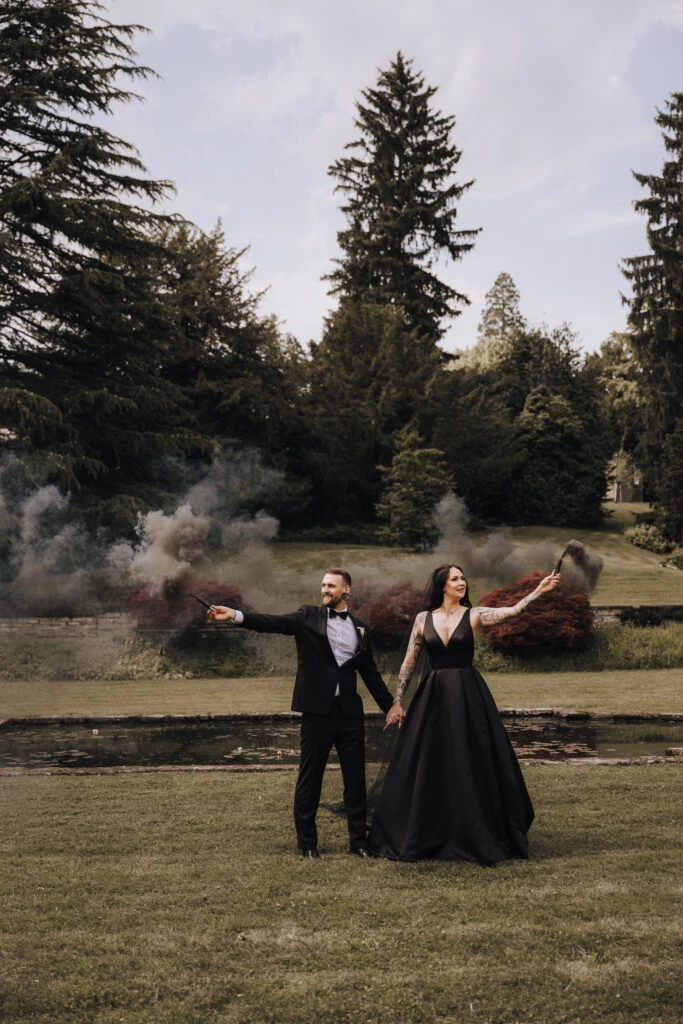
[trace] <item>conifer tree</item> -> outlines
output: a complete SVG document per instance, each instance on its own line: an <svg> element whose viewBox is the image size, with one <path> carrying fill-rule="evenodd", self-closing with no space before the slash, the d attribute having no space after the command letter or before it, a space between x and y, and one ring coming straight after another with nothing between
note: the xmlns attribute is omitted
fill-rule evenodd
<svg viewBox="0 0 683 1024"><path fill-rule="evenodd" d="M510 340L525 328L525 321L519 309L520 294L511 276L505 272L501 272L497 277L492 287L486 294L481 320L478 327L478 334L480 338L485 336L503 342Z"/></svg>
<svg viewBox="0 0 683 1024"><path fill-rule="evenodd" d="M473 367L485 369L494 365L504 355L507 345L526 328L526 323L519 309L519 292L511 276L505 272L501 272L490 290L486 293L484 306L478 329L478 339L475 345L465 350L458 350L457 354L459 358L458 367Z"/></svg>
<svg viewBox="0 0 683 1024"><path fill-rule="evenodd" d="M663 446L666 438L675 433L683 415L683 92L672 93L663 111L659 111L654 121L662 130L665 149L668 155L660 175L634 173L634 177L647 192L646 197L634 202L635 209L647 217L647 236L650 253L624 260L623 273L631 285L632 293L628 300L631 341L642 371L640 381L646 427L641 446L641 460L644 466L652 468L652 483L655 499L664 500L666 465Z"/></svg>
<svg viewBox="0 0 683 1024"><path fill-rule="evenodd" d="M385 521L380 534L386 542L415 550L427 551L434 547L439 537L439 531L434 515L435 506L453 487L453 480L443 452L425 445L417 431L408 426L397 435L395 453L390 466L383 471L385 487L376 508L379 519Z"/></svg>
<svg viewBox="0 0 683 1024"><path fill-rule="evenodd" d="M153 73L137 64L131 40L140 26L111 24L96 0L4 0L0 9L0 332L0 356L6 425L20 435L24 448L48 455L53 476L76 493L93 524L109 523L119 529L131 528L139 505L160 500L149 479L149 461L158 455L203 450L203 442L188 426L182 391L160 373L179 341L174 318L155 277L160 255L153 229L169 220L149 208L172 192L169 182L150 180L135 149L101 126L116 104L138 99L129 86Z"/></svg>
<svg viewBox="0 0 683 1024"><path fill-rule="evenodd" d="M443 320L457 315L468 299L436 276L433 265L442 253L457 261L472 248L477 230L456 230L457 204L472 182L459 184L454 177L461 154L451 139L456 119L434 110L431 102L436 92L399 52L386 71L380 71L376 87L363 90L355 122L361 136L346 146L349 153L332 164L328 172L337 182L336 189L344 198L342 209L349 225L337 235L343 254L329 278L333 293L350 300L400 306L408 327L436 342L444 334Z"/></svg>

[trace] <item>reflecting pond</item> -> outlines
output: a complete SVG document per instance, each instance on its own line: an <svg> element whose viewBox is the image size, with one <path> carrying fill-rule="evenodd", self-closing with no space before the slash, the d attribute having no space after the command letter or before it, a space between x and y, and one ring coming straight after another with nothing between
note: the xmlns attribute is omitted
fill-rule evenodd
<svg viewBox="0 0 683 1024"><path fill-rule="evenodd" d="M0 726L0 768L35 769L134 766L256 766L296 764L299 752L299 719L294 715L269 716L219 716L208 718L139 718L72 720L13 720ZM568 718L551 714L518 716L507 714L504 720L510 738L520 758L561 760L573 757L629 758L664 755L671 747L683 747L683 721L674 717L632 720L621 718ZM389 734L384 732L382 715L366 716L367 761L380 763L385 756Z"/></svg>

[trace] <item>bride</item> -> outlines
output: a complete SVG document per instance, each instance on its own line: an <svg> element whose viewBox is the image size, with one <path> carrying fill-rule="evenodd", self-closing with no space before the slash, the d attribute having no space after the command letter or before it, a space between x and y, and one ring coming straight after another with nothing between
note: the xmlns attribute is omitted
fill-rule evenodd
<svg viewBox="0 0 683 1024"><path fill-rule="evenodd" d="M427 610L417 614L399 676L394 704L387 714L387 724L402 727L375 805L368 840L371 851L378 856L409 861L424 859L460 860L491 864L510 858L528 857L527 832L533 820L533 809L522 774L491 693L479 672L473 667L474 635L479 628L520 614L538 597L553 590L561 580L557 573L544 578L532 592L513 606L501 608L471 607L467 582L460 567L446 564L435 569L428 584ZM418 686L406 714L401 703L412 676L418 677Z"/></svg>

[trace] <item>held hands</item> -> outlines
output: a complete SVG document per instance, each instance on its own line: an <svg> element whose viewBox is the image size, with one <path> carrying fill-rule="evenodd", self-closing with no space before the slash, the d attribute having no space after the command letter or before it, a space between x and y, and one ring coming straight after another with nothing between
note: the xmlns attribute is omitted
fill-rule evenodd
<svg viewBox="0 0 683 1024"><path fill-rule="evenodd" d="M384 730L389 727L398 724L400 729L406 714L400 702L396 701L389 710L386 715L386 722Z"/></svg>
<svg viewBox="0 0 683 1024"><path fill-rule="evenodd" d="M215 621L219 622L224 621L232 621L235 617L235 610L224 606L215 606L207 611L207 618L211 621Z"/></svg>

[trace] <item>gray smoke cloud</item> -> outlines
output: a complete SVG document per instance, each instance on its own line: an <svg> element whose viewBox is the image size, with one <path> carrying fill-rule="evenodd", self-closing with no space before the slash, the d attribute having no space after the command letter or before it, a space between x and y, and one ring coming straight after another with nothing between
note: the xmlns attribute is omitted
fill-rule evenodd
<svg viewBox="0 0 683 1024"><path fill-rule="evenodd" d="M215 459L208 470L194 482L173 511L156 510L139 514L136 541L105 542L90 536L77 519L68 496L53 485L39 486L22 483L18 460L8 456L0 462L0 551L3 555L5 584L0 586L0 614L9 614L13 608L21 614L91 614L100 610L101 600L94 592L95 576L101 593L116 591L120 594L138 582L150 582L154 588L183 588L197 572L231 581L231 563L234 559L242 577L250 575L243 569L248 561L261 562L260 571L265 572L264 555L258 553L278 534L278 520L261 509L280 494L284 475L262 466L254 452L232 450Z"/></svg>
<svg viewBox="0 0 683 1024"><path fill-rule="evenodd" d="M467 511L464 501L454 494L448 494L435 506L434 515L440 534L440 539L434 554L435 563L451 561L461 566L466 576L472 576L501 585L513 582L525 573L532 571L552 572L563 549L548 542L533 543L527 546L514 545L504 528L490 533L482 544L466 533ZM603 563L602 557L574 540L566 546L567 554L562 563L562 575L570 585L587 593L591 593L597 584Z"/></svg>

